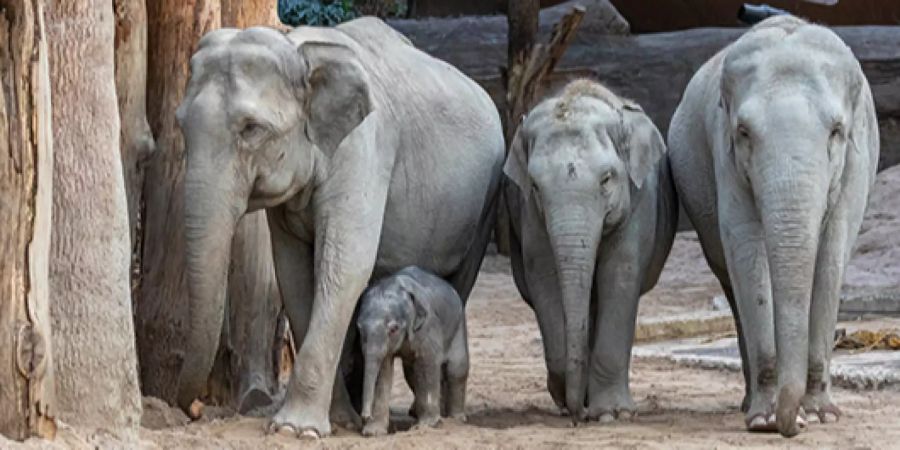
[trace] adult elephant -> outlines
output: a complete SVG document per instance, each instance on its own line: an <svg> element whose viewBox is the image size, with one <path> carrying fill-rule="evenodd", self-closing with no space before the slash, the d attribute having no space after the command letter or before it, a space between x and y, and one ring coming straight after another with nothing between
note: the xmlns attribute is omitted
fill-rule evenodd
<svg viewBox="0 0 900 450"><path fill-rule="evenodd" d="M185 409L201 392L213 362L222 321L230 246L236 222L245 213L265 208L271 229L277 278L299 350L284 404L274 417L271 428L320 437L330 433L329 409L342 344L358 298L369 280L414 264L447 279L464 299L470 294L489 239L504 152L501 124L493 102L479 86L452 67L414 48L404 37L376 18L361 18L333 28L300 27L286 35L268 28L222 29L204 36L191 62L192 75L178 113L186 144L185 204L190 312L190 329L178 400Z"/></svg>
<svg viewBox="0 0 900 450"><path fill-rule="evenodd" d="M801 408L823 422L837 420L840 414L830 395L829 366L843 274L857 236L874 179L879 148L878 131L871 91L859 64L848 47L832 31L786 15L765 20L707 62L692 79L673 118L669 133L670 160L678 194L697 231L707 259L729 298L738 323L747 391L744 406L749 430L777 430L786 436L796 435L806 422L798 414Z"/></svg>

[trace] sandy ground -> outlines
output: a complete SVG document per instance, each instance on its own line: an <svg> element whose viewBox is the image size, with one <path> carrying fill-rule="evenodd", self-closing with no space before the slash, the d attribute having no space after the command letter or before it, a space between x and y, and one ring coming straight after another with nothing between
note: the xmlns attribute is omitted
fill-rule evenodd
<svg viewBox="0 0 900 450"><path fill-rule="evenodd" d="M351 431L338 430L334 436L316 443L303 442L303 447L330 448L554 448L567 447L678 448L780 447L839 448L900 448L900 390L858 392L836 389L836 396L846 414L838 424L813 426L811 430L788 442L777 435L746 433L738 406L743 394L743 383L738 373L685 368L663 360L635 360L632 369L632 390L639 407L639 415L633 422L606 424L593 423L573 428L566 417L559 417L545 386L545 371L539 334L531 311L519 298L501 258L492 256L482 273L468 308L472 365L468 395L469 421L465 424L446 422L436 429L397 432L386 437L366 439ZM221 419L210 423L154 431L143 428L140 435L145 445L166 448L299 448L301 442L282 436L263 436L263 419ZM664 303L668 297L687 304L689 295L680 293L685 286L663 284L648 296L641 312L653 311L655 302ZM411 397L398 371L394 392L393 410L398 413L408 407ZM399 429L406 430L410 420L397 414ZM696 293L710 293L711 287L693 286ZM691 251L690 239L684 239L679 246ZM675 306L665 305L659 311L676 310Z"/></svg>
<svg viewBox="0 0 900 450"><path fill-rule="evenodd" d="M532 311L521 301L510 276L508 259L497 256L488 256L467 309L471 363L468 394L468 424L445 422L437 429L407 431L411 420L399 412L407 410L412 398L398 370L392 403L398 431L384 438L364 438L354 431L337 430L334 436L317 442L301 441L280 435L268 436L263 434L264 419L232 418L210 420L185 426L177 425L183 414L151 400L146 405L144 424L163 429L141 428L137 442L121 443L102 430L73 430L63 427L55 444L31 442L23 447L246 449L267 448L548 448L581 447L648 448L775 448L900 448L900 389L861 392L835 388L835 395L845 414L840 423L828 425L813 424L810 430L789 441L772 434L750 434L744 430L743 417L738 408L744 391L740 373L689 368L659 359L635 359L631 372L632 393L639 406L639 416L631 422L605 424L593 423L572 428L567 418L559 416L545 387L545 374L540 337ZM859 243L859 250L848 270L846 291L900 290L900 195L900 166L882 174ZM721 292L706 265L694 234L680 233L658 286L641 300L640 317L656 317L712 309L712 298ZM0 448L21 447L0 439Z"/></svg>

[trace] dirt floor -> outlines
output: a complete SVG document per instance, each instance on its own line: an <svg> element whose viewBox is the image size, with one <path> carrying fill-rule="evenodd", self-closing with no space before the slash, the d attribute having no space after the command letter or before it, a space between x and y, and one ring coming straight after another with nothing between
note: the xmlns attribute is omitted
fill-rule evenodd
<svg viewBox="0 0 900 450"><path fill-rule="evenodd" d="M545 386L545 374L540 337L532 311L521 301L511 278L508 259L498 256L488 256L467 309L471 363L468 394L468 424L445 422L437 429L407 431L411 420L403 414L412 399L398 371L392 403L398 431L383 438L364 438L354 431L336 430L335 436L316 442L302 441L279 435L265 436L263 418L230 418L206 420L186 426L180 425L184 415L151 398L145 401L145 418L136 442L124 444L103 430L72 430L63 426L56 443L30 442L24 446L0 440L0 447L52 448L243 449L272 448L550 448L573 447L658 448L866 448L879 449L900 448L900 386L880 391L852 391L836 387L835 395L845 414L839 423L829 425L813 424L808 431L789 441L774 434L750 434L744 430L743 417L738 408L743 394L743 382L738 372L688 368L662 359L635 359L631 373L632 394L639 406L639 416L631 422L607 424L592 423L572 428L567 417L559 417ZM900 178L900 166L882 173L859 242L859 249L848 270L845 292L900 291ZM721 292L705 263L695 234L679 233L659 285L641 300L640 317L653 318L713 309L712 299ZM900 328L898 318L880 322Z"/></svg>
<svg viewBox="0 0 900 450"><path fill-rule="evenodd" d="M778 435L746 433L738 407L743 394L743 383L738 373L685 368L663 360L635 360L632 369L632 391L640 413L633 422L606 424L593 423L573 428L567 418L559 416L545 387L545 371L539 334L531 310L519 299L504 259L494 256L487 261L467 310L470 330L471 370L468 395L469 421L465 424L444 422L439 429L401 431L382 438L363 438L353 431L338 430L332 438L302 445L323 448L546 448L575 447L676 448L778 447L782 446L820 448L900 448L900 390L859 392L837 389L835 394L846 414L838 424L826 425L813 424L811 430L788 442ZM140 436L145 445L165 448L299 448L297 440L282 436L263 436L264 419L225 419L203 424L154 431L143 428ZM711 296L717 292L711 275L691 278L705 283L683 284L677 274L668 271L662 284L644 299L640 313L658 315L695 308L709 308ZM398 413L409 406L411 396L397 373L393 409ZM689 236L679 239L673 260L690 260L696 245ZM409 419L397 415L399 429L409 428Z"/></svg>
<svg viewBox="0 0 900 450"><path fill-rule="evenodd" d="M384 438L364 438L352 431L338 429L333 437L317 442L301 441L280 435L266 436L263 432L264 418L225 418L184 426L170 426L155 430L142 427L139 438L141 448L242 449L281 448L546 448L579 447L653 448L765 448L789 446L793 448L900 448L900 389L880 391L852 391L836 388L836 396L845 414L840 423L828 425L813 424L810 430L789 442L774 434L754 434L746 433L738 406L743 394L743 383L737 372L693 369L662 360L635 359L632 368L632 390L640 412L633 422L606 424L592 423L573 428L567 418L559 416L545 387L545 371L539 334L531 310L520 300L504 257L490 256L483 269L467 311L470 330L471 369L468 394L468 424L446 422L436 429L408 431L410 419L401 414L412 401L398 371L393 404L398 431ZM659 286L642 300L641 316L657 316L711 308L711 298L719 293L713 277L700 262L700 251L695 237L688 233L679 236L671 260ZM69 447L89 443L113 447L121 445L100 431L90 435L63 429L59 443ZM147 405L145 425L157 427L177 423L183 415L151 400Z"/></svg>

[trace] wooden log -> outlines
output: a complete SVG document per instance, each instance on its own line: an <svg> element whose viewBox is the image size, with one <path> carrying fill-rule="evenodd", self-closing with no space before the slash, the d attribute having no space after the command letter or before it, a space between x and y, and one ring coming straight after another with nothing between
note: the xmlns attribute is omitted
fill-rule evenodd
<svg viewBox="0 0 900 450"><path fill-rule="evenodd" d="M594 77L619 94L638 101L664 135L684 89L696 70L715 53L741 35L747 29L733 28L704 28L674 32L625 36L609 35L583 30L577 34L555 72L544 79L544 92L552 92L576 77ZM865 26L833 28L851 48L859 59L872 87L881 131L881 169L900 163L900 27ZM418 47L455 66L484 86L498 105L503 105L505 90L499 69L504 63L506 56L505 41L496 39L478 39L495 35L482 27L468 32L464 18L454 28L455 38L435 42L433 37L441 35L435 30L425 33L412 27L399 27Z"/></svg>
<svg viewBox="0 0 900 450"><path fill-rule="evenodd" d="M51 235L52 141L49 68L43 16L43 0L0 0L0 80L0 138L0 248L3 256L0 260L0 282L4 288L0 300L0 434L19 441L34 435L51 439L55 433L55 382L51 343L49 301L49 258Z"/></svg>
<svg viewBox="0 0 900 450"><path fill-rule="evenodd" d="M99 427L135 438L141 415L141 402L137 374L129 271L130 249L127 200L119 148L120 126L116 93L114 44L115 28L112 3L107 0L48 1L46 15L50 67L54 150L52 230L49 281L53 347L59 419L73 426Z"/></svg>

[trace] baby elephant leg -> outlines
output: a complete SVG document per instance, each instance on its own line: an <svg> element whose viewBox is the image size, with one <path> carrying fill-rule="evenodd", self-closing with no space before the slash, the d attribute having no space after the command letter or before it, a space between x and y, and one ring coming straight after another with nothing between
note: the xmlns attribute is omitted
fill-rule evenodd
<svg viewBox="0 0 900 450"><path fill-rule="evenodd" d="M440 421L441 367L440 361L432 354L419 356L414 363L414 385L415 401L414 406L417 419L417 427L426 426L436 426Z"/></svg>
<svg viewBox="0 0 900 450"><path fill-rule="evenodd" d="M444 376L442 384L443 390L441 399L444 415L465 422L465 405L466 387L469 368L469 360L465 322L463 321L450 346L444 371Z"/></svg>

